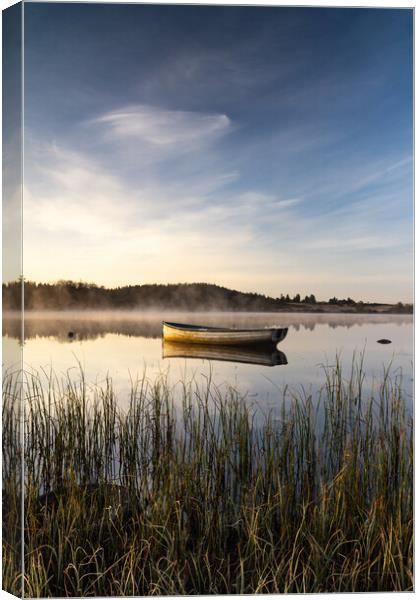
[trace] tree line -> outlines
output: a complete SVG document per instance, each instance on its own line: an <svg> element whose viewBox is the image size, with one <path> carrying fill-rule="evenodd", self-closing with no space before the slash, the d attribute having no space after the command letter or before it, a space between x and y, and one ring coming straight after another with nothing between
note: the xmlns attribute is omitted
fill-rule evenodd
<svg viewBox="0 0 420 600"><path fill-rule="evenodd" d="M164 308L187 310L246 310L265 311L278 309L282 305L291 301L289 297L272 298L263 294L242 292L213 284L202 283L158 284L130 285L113 288L108 288L91 283L68 281L59 281L55 283L46 283L24 282L24 298L25 308L29 310L92 309L141 309ZM3 283L3 310L19 309L21 301L21 282Z"/></svg>
<svg viewBox="0 0 420 600"><path fill-rule="evenodd" d="M305 306L324 304L342 305L376 306L370 303L357 302L350 298L340 300L336 297L330 298L328 302L318 302L314 294L307 295L303 297L299 294L293 296L281 294L276 298L256 293L242 292L214 284L202 283L156 284L130 285L113 288L107 288L94 283L76 282L69 280L61 280L54 283L37 283L29 281L24 283L24 299L25 309L32 310L91 309L143 309L166 308L174 310L224 310L265 311L278 310L290 304ZM3 284L3 310L17 310L21 308L21 282L17 281Z"/></svg>

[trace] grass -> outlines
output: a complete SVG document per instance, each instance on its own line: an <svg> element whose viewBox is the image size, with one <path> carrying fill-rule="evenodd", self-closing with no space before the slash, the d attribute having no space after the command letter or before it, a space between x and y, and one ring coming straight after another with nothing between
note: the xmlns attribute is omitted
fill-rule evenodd
<svg viewBox="0 0 420 600"><path fill-rule="evenodd" d="M210 379L183 384L179 403L164 377L151 383L145 378L133 383L128 410L121 410L110 381L101 388L88 388L82 372L79 381L35 374L27 375L25 425L24 595L33 597L318 592L413 590L413 487L412 420L406 413L400 377L385 371L378 390L367 389L362 368L354 363L350 380L344 379L339 362L325 372L326 380L318 398L286 391L280 401L280 416L269 413L263 416L232 388L224 394ZM20 555L19 550L19 423L16 376L8 375L3 390L3 451L4 485L3 588L19 594Z"/></svg>

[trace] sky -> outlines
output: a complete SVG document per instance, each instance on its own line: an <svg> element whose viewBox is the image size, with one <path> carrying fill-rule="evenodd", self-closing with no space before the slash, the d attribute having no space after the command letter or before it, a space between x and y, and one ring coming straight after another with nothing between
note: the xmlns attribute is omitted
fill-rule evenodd
<svg viewBox="0 0 420 600"><path fill-rule="evenodd" d="M412 301L413 269L412 32L412 11L401 9L345 9L269 7L32 3L25 4L25 81L24 271L26 279L38 281L81 280L108 286L148 283L205 282L272 295L313 293L323 301L333 296L383 302Z"/></svg>
<svg viewBox="0 0 420 600"><path fill-rule="evenodd" d="M21 26L22 18L21 5L15 4L2 13L2 162L2 277L4 282L13 281L19 278L22 272L22 212L21 207L22 195L22 81L20 67L22 59L22 35Z"/></svg>

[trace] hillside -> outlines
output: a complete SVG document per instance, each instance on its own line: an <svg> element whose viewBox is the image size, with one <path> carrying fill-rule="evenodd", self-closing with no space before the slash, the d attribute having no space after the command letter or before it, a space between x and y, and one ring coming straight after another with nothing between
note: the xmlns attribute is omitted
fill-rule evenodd
<svg viewBox="0 0 420 600"><path fill-rule="evenodd" d="M412 312L412 305L392 305L357 302L349 298L341 300L333 298L326 302L317 302L314 294L301 299L297 294L292 300L288 295L275 298L256 293L246 293L209 283L150 284L107 288L82 282L61 281L52 284L25 282L25 310L51 310L100 309L139 310L162 309L193 311L239 311L262 312L276 311L311 312L396 312L407 313ZM3 310L18 310L20 306L20 282L3 283Z"/></svg>

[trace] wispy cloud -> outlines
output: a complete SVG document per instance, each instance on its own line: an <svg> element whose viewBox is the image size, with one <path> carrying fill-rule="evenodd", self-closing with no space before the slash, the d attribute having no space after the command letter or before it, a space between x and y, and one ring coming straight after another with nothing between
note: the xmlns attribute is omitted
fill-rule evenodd
<svg viewBox="0 0 420 600"><path fill-rule="evenodd" d="M145 105L136 105L108 112L93 120L92 123L108 126L105 135L109 138L116 140L131 138L154 146L165 147L175 147L182 152L186 147L190 149L204 146L215 141L219 137L226 134L232 126L231 122L228 116L224 114L204 114L199 112L167 110Z"/></svg>
<svg viewBox="0 0 420 600"><path fill-rule="evenodd" d="M352 231L347 228L340 228L343 234L339 237L336 235L326 235L322 239L316 238L307 242L303 242L303 246L309 250L328 250L333 253L345 253L350 251L357 252L361 252L371 250L376 250L397 248L405 243L399 238L385 238L373 235L357 236L357 225Z"/></svg>
<svg viewBox="0 0 420 600"><path fill-rule="evenodd" d="M226 213L221 216L213 213L207 200L214 190L215 183L211 177L203 180L193 193L185 198L179 185L173 190L170 182L164 180L152 187L133 187L89 156L52 144L34 144L28 157L25 193L26 247L26 276L38 280L65 277L93 279L110 284L144 281L171 281L212 279L228 283L230 275L239 269L242 261L252 264L258 254L252 246L254 235L252 225L237 222ZM236 174L221 174L217 186L232 182ZM54 254L48 252L47 248L53 242Z"/></svg>
<svg viewBox="0 0 420 600"><path fill-rule="evenodd" d="M403 229L394 226L395 236L383 237L373 221L375 213L361 220L360 198L346 205L346 218L335 208L325 218L325 203L315 211L310 198L322 195L325 184L314 179L308 195L300 193L312 182L310 178L297 179L286 191L273 189L275 185L251 184L247 173L242 167L241 152L231 161L224 144L225 137L236 129L230 118L223 114L170 110L143 105L132 105L103 113L84 123L77 148L70 138L59 145L28 138L25 201L28 224L26 272L28 277L40 280L64 277L91 279L107 284L145 282L210 281L247 290L257 289L275 295L294 285L294 291L319 293L320 285L327 295L350 294L346 287L356 267L365 279L375 261L355 267L355 256L391 252L403 244ZM410 162L405 158L391 163L384 162L368 171L363 165L343 178L330 181L329 198L346 187L349 193L371 188L384 177L396 176ZM301 131L291 150L292 155L317 146L316 136L305 140ZM53 240L56 255L46 257L49 238Z"/></svg>

